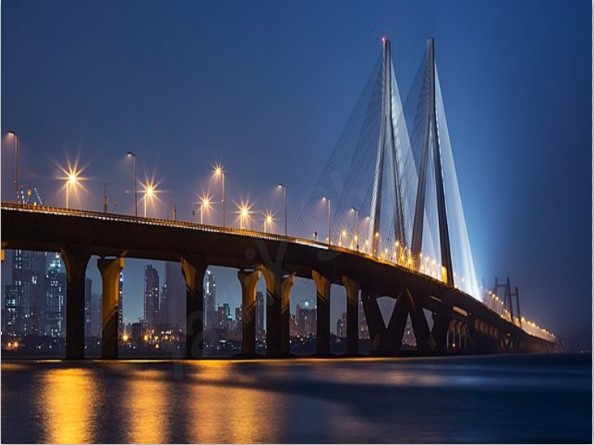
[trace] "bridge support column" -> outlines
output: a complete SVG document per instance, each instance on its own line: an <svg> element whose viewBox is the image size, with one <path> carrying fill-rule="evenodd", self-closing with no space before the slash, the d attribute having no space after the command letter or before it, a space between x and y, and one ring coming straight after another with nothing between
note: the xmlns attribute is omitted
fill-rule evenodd
<svg viewBox="0 0 594 445"><path fill-rule="evenodd" d="M290 347L290 292L294 282L294 275L291 274L282 279L281 286L281 351L281 355L287 356L291 354Z"/></svg>
<svg viewBox="0 0 594 445"><path fill-rule="evenodd" d="M347 355L357 355L358 353L359 332L358 325L358 305L359 291L360 287L358 283L346 276L342 276L342 280L346 293L346 310L347 324L346 328L347 334L347 346L346 351Z"/></svg>
<svg viewBox="0 0 594 445"><path fill-rule="evenodd" d="M67 286L66 295L66 359L80 359L84 358L84 342L85 334L84 330L85 316L84 312L85 302L85 283L86 269L90 256L90 250L85 247L80 247L66 247L61 249L61 256L65 265Z"/></svg>
<svg viewBox="0 0 594 445"><path fill-rule="evenodd" d="M330 346L329 342L330 338L330 294L331 282L324 276L315 270L311 273L316 287L317 301L317 331L316 335L317 343L317 356L330 356Z"/></svg>
<svg viewBox="0 0 594 445"><path fill-rule="evenodd" d="M421 352L432 352L435 348L435 342L431 335L431 333L422 307L416 304L412 295L408 289L405 289L403 295L406 299L408 303L409 313L410 316L418 351Z"/></svg>
<svg viewBox="0 0 594 445"><path fill-rule="evenodd" d="M448 331L451 319L452 306L442 301L439 306L437 311L434 315L434 324L431 333L431 337L433 338L435 346L435 352L440 353L446 353L448 340Z"/></svg>
<svg viewBox="0 0 594 445"><path fill-rule="evenodd" d="M259 270L250 271L238 270L238 276L242 289L242 353L248 355L254 355L256 351L255 346L255 326L256 310L256 288L260 275Z"/></svg>
<svg viewBox="0 0 594 445"><path fill-rule="evenodd" d="M289 325L290 319L290 291L294 281L293 275L289 275L280 270L273 270L261 265L259 269L265 278L267 293L266 331L267 357L274 357L290 354L290 349Z"/></svg>
<svg viewBox="0 0 594 445"><path fill-rule="evenodd" d="M184 277L186 286L186 359L198 359L203 357L204 341L203 337L204 325L204 295L203 280L208 265L203 257L183 257L181 260L182 273Z"/></svg>
<svg viewBox="0 0 594 445"><path fill-rule="evenodd" d="M119 334L118 330L119 324L118 316L119 300L119 281L120 273L124 266L124 258L118 257L109 259L101 258L97 260L97 265L102 277L102 344L101 357L104 359L114 359L118 357L118 344Z"/></svg>

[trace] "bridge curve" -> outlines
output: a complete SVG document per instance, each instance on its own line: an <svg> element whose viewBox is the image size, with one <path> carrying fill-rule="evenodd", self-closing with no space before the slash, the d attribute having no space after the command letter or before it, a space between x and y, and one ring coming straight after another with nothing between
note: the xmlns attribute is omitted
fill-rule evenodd
<svg viewBox="0 0 594 445"><path fill-rule="evenodd" d="M354 355L358 353L358 301L360 292L370 333L372 352L380 354L399 354L406 320L410 316L420 353L531 351L550 351L553 344L528 334L462 291L418 272L364 253L305 239L234 228L225 228L187 222L2 202L2 248L61 252L67 270L67 356L81 358L84 347L84 278L84 270L91 254L104 259L138 258L181 262L187 289L187 323L186 352L188 357L202 357L202 278L208 265L236 268L242 287L242 307L244 311L243 352L248 355L255 353L253 341L256 280L248 280L250 274L265 275L267 291L267 355L280 356L289 354L289 299L293 276L314 279L317 291L318 325L318 355L329 355L329 290L331 284L344 285L347 293L347 352ZM114 312L107 314L105 308L117 304L113 283L116 275L105 272L100 266L103 282L103 317L104 357L117 356L117 325L113 323ZM382 295L397 299L388 326L383 322L377 301ZM431 327L425 314L431 313Z"/></svg>

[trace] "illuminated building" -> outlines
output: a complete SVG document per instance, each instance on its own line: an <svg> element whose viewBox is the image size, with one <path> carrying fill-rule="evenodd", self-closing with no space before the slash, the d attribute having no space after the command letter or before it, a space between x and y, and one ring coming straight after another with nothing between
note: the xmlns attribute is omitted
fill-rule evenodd
<svg viewBox="0 0 594 445"><path fill-rule="evenodd" d="M155 327L159 322L159 277L158 272L151 264L144 267L144 319L150 327Z"/></svg>

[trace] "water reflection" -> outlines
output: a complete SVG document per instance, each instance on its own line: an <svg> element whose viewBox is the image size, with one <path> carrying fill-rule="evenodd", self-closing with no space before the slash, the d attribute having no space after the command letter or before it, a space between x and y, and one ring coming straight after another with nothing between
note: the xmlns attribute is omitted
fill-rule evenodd
<svg viewBox="0 0 594 445"><path fill-rule="evenodd" d="M234 366L228 362L203 362L195 365L193 381L188 385L190 393L185 399L188 404L187 411L189 420L187 441L193 443L232 443L279 442L281 429L285 420L282 398L278 395L247 386L252 379L237 372Z"/></svg>
<svg viewBox="0 0 594 445"><path fill-rule="evenodd" d="M128 424L126 441L130 443L166 443L166 433L169 429L169 420L172 408L168 404L170 395L165 373L157 370L135 370L126 374L126 389L123 400L126 405L124 422Z"/></svg>
<svg viewBox="0 0 594 445"><path fill-rule="evenodd" d="M2 440L9 443L32 442L82 443L89 442L173 443L400 442L412 443L419 442L586 442L591 435L591 357L511 357L415 360L253 361L140 362L136 361L100 362L42 362L2 363Z"/></svg>
<svg viewBox="0 0 594 445"><path fill-rule="evenodd" d="M93 432L94 419L93 410L97 404L96 396L97 386L89 370L77 368L68 368L66 369L53 369L43 374L41 383L42 393L40 400L40 417L43 424L44 437L40 441L52 443L89 443L94 441Z"/></svg>

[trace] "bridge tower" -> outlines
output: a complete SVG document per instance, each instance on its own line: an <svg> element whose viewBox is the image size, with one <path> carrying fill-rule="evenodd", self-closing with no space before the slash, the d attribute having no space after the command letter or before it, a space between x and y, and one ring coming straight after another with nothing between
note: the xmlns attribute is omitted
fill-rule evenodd
<svg viewBox="0 0 594 445"><path fill-rule="evenodd" d="M372 196L371 211L372 222L370 235L373 255L377 256L379 252L379 237L381 222L382 186L387 179L387 186L394 190L395 201L394 208L394 241L398 241L403 247L406 243L403 206L401 168L398 153L399 149L394 120L403 112L398 92L395 86L391 53L391 41L383 36L382 83L382 98L380 134L377 147L376 163ZM387 172L388 178L383 177Z"/></svg>
<svg viewBox="0 0 594 445"><path fill-rule="evenodd" d="M422 251L423 229L428 175L433 174L435 179L441 260L446 272L447 283L454 287L454 279L448 222L446 210L440 140L437 123L436 96L436 72L434 52L434 38L428 38L426 46L425 69L422 90L426 98L429 102L424 117L424 131L423 144L421 149L416 200L411 247L413 258L417 261L420 257ZM429 163L431 157L434 168L432 173L429 169Z"/></svg>
<svg viewBox="0 0 594 445"><path fill-rule="evenodd" d="M503 300L503 307L507 310L510 315L512 323L517 324L521 329L522 325L518 287L515 287L515 291L512 292L511 282L509 276L504 283L500 284L496 277L493 292L493 293L497 294L498 290L502 289L504 293ZM516 302L515 309L514 307L514 298ZM518 323L515 321L518 320Z"/></svg>

